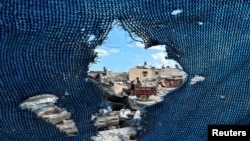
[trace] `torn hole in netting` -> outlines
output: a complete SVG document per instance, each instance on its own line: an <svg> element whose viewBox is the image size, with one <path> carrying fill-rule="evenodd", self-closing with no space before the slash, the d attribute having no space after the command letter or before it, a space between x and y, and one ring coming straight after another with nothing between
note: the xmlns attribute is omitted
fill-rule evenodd
<svg viewBox="0 0 250 141"><path fill-rule="evenodd" d="M90 64L88 75L88 79L93 82L96 83L103 92L104 96L102 107L98 113L93 113L91 119L98 130L98 135L92 137L92 140L100 140L105 141L118 139L129 140L135 140L136 138L137 131L143 130L143 125L141 125L141 115L149 111L145 111L145 107L153 105L162 101L167 94L179 88L186 82L187 74L178 62L172 59L168 59L168 55L166 51L166 45L162 44L154 45L146 48L145 42L139 37L133 34L126 32L118 25L114 24L113 28L109 34L107 40L105 40L103 45L96 48L95 51L98 57L93 64Z"/></svg>

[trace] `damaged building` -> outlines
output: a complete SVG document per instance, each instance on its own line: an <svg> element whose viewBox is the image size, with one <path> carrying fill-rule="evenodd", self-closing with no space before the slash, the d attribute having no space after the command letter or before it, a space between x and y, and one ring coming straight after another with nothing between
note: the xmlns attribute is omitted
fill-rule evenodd
<svg viewBox="0 0 250 141"><path fill-rule="evenodd" d="M92 118L95 122L95 126L97 127L100 134L106 136L101 138L97 136L93 137L93 141L108 141L115 138L119 136L128 140L136 135L133 129L140 129L142 125L140 125L141 115L141 110L146 106L151 106L162 101L163 100L163 96L170 92L179 87L183 84L186 79L187 75L184 71L176 68L162 68L148 67L145 65L143 66L136 66L135 68L131 68L128 73L126 72L122 73L118 73L110 71L107 72L103 71L89 71L89 79L98 84L103 91L106 98L104 102L106 102L108 106L104 109L100 109L100 112L92 116ZM135 88L133 93L130 93L131 89L131 82L138 77L141 81L141 86ZM110 137L111 134L114 137Z"/></svg>
<svg viewBox="0 0 250 141"><path fill-rule="evenodd" d="M129 71L129 80L131 81L136 79L137 78L138 78L143 81L157 81L162 87L173 88L177 87L183 84L187 76L187 75L183 70L175 68L165 67L160 68L152 67L148 67L145 65L141 66L136 66L135 68L131 68Z"/></svg>

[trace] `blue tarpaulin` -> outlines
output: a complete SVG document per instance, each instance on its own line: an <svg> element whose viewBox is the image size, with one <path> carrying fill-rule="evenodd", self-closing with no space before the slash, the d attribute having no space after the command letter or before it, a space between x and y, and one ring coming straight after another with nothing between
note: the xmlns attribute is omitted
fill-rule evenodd
<svg viewBox="0 0 250 141"><path fill-rule="evenodd" d="M101 0L97 1L89 0L48 0L44 1L30 0L0 0L0 7L0 141L26 141L30 140L35 141L90 140L90 137L97 134L97 130L90 119L92 113L97 112L101 105L102 99L102 91L93 83L86 80L89 64L95 60L96 56L94 50L97 46L102 44L110 30L114 21L118 21L123 29L142 38L148 48L153 45L166 44L166 49L169 58L177 60L188 74L188 80L182 87L166 96L163 102L146 108L147 112L143 116L142 120L143 130L138 132L137 140L141 141L180 140L207 140L207 124L250 124L250 74L250 0L205 0L201 1L191 0L130 0L126 1L118 0ZM71 137L39 118L32 112L20 109L19 104L30 97L45 93L55 94L59 99L56 104L70 111L79 131L78 135ZM204 77L204 81L191 85L190 81L196 75Z"/></svg>

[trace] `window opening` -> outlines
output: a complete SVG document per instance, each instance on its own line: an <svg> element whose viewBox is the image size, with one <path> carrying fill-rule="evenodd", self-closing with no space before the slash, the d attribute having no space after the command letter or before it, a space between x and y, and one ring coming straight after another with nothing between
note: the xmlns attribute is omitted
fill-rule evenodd
<svg viewBox="0 0 250 141"><path fill-rule="evenodd" d="M143 71L143 73L142 71L143 77L147 77L148 72L147 71Z"/></svg>

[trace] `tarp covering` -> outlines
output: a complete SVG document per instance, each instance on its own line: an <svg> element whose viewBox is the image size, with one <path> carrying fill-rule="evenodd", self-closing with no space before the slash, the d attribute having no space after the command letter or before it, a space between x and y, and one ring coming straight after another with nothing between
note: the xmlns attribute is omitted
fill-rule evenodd
<svg viewBox="0 0 250 141"><path fill-rule="evenodd" d="M207 124L250 124L250 74L250 0L204 0L200 1L190 0L83 0L47 0L43 1L31 0L0 0L0 7L0 140L9 141L17 140L22 141L30 140L35 141L51 140L55 141L70 140L90 140L90 137L96 135L97 131L90 119L92 113L96 112L101 106L102 94L100 89L93 83L86 80L89 63L94 62L96 55L93 50L103 42L111 28L114 21L118 21L123 28L131 34L135 34L143 39L147 47L153 45L166 44L169 58L177 60L188 74L188 80L182 87L166 96L164 101L148 108L142 119L144 129L138 133L137 140L145 141L160 140L207 140ZM56 104L66 109L71 113L79 132L77 136L69 137L52 125L38 118L30 111L21 109L19 105L25 100L32 96L44 93L54 94L59 98ZM191 85L190 81L196 75L203 76L204 80Z"/></svg>

